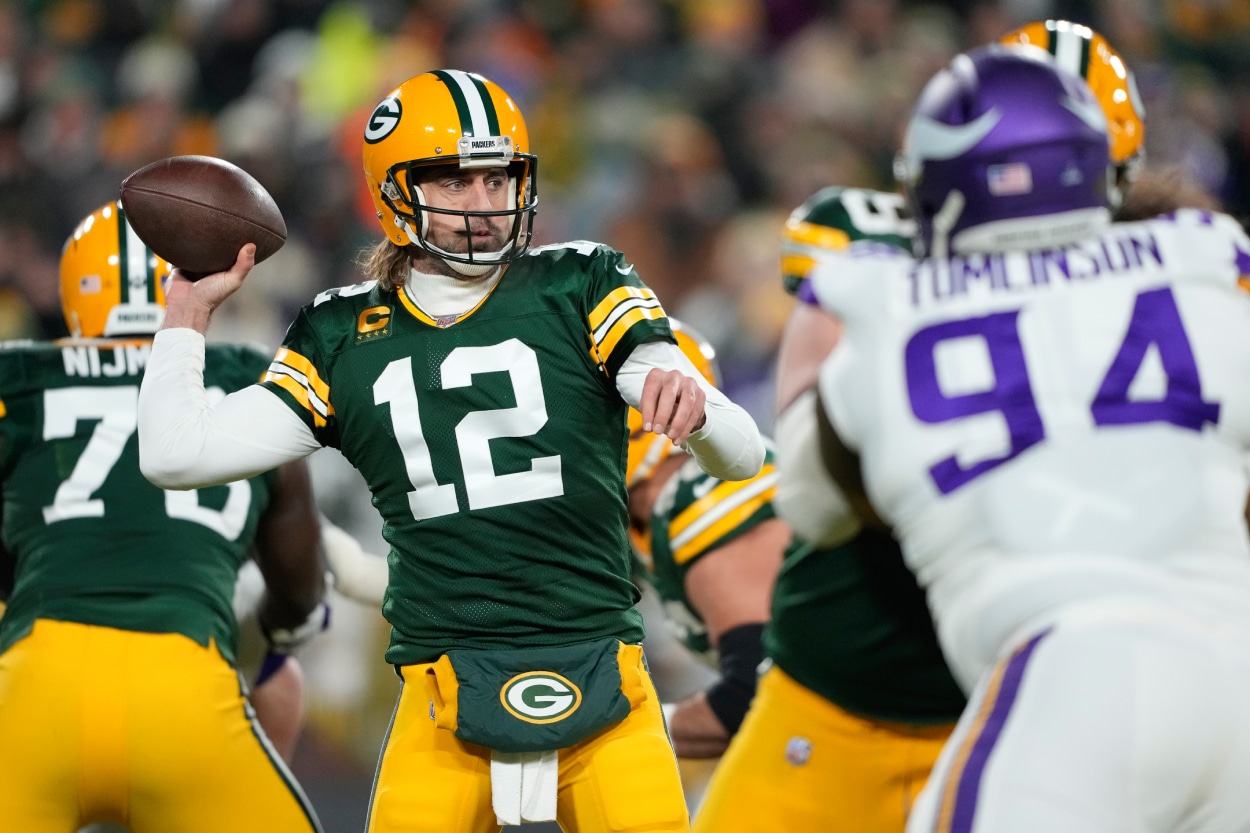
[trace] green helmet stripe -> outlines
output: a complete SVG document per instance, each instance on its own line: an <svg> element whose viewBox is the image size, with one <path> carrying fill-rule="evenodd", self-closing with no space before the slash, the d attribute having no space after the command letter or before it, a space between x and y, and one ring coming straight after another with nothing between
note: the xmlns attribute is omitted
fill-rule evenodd
<svg viewBox="0 0 1250 833"><path fill-rule="evenodd" d="M466 72L455 70L437 70L433 73L447 86L457 110L462 135L470 135L480 137L498 135L498 121L493 104L483 84Z"/></svg>
<svg viewBox="0 0 1250 833"><path fill-rule="evenodd" d="M488 126L489 135L494 136L500 135L500 131L498 115L493 100L481 78L475 75L470 75L469 77L479 94L485 110Z"/></svg>
<svg viewBox="0 0 1250 833"><path fill-rule="evenodd" d="M1084 70L1088 63L1088 40L1070 30L1052 31L1051 36L1053 47L1051 51L1059 67L1084 79Z"/></svg>
<svg viewBox="0 0 1250 833"><path fill-rule="evenodd" d="M143 305L156 303L156 285L153 259L149 255L149 251L126 220L124 213L119 211L118 223L119 233L119 252L121 272L125 286L124 293L126 304Z"/></svg>
<svg viewBox="0 0 1250 833"><path fill-rule="evenodd" d="M1088 77L1092 39L1088 38L1081 38L1082 46L1079 70L1079 76L1088 81Z"/></svg>

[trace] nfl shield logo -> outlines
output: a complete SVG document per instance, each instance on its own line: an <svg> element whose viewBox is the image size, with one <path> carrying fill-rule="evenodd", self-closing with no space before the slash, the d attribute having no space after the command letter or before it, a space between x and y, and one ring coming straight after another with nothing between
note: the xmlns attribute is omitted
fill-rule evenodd
<svg viewBox="0 0 1250 833"><path fill-rule="evenodd" d="M437 327L442 328L446 328L456 323L458 319L459 315L438 316L435 321Z"/></svg>
<svg viewBox="0 0 1250 833"><path fill-rule="evenodd" d="M1017 162L1005 164L992 165L987 168L988 190L992 196L1010 196L1030 193L1032 189L1031 169L1027 163Z"/></svg>
<svg viewBox="0 0 1250 833"><path fill-rule="evenodd" d="M812 743L805 737L796 736L791 738L786 744L785 755L787 762L794 766L801 766L807 763L810 757L812 750Z"/></svg>

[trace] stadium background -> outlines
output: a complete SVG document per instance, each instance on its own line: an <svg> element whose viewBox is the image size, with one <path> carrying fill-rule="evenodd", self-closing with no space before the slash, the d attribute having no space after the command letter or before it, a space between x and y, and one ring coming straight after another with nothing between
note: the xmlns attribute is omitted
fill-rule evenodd
<svg viewBox="0 0 1250 833"><path fill-rule="evenodd" d="M1103 33L1134 70L1147 108L1147 165L1176 167L1213 193L1240 219L1250 213L1250 0L1138 0L911 3L895 0L393 0L0 0L0 338L51 338L65 334L56 290L61 244L80 217L115 196L122 177L150 161L179 153L220 155L248 169L276 196L291 233L286 247L259 268L215 321L213 337L276 346L295 311L321 289L357 282L356 257L378 234L359 167L362 120L384 94L410 75L441 66L482 72L508 90L524 111L540 162L537 243L592 238L621 248L671 312L704 332L718 349L726 389L770 429L773 358L789 305L777 275L778 232L789 210L827 183L891 189L891 159L910 106L923 83L956 52L988 41L1028 20L1056 16L1090 24ZM361 831L372 773L398 682L381 658L387 631L379 615L340 598L333 630L303 653L310 686L310 721L294 766L330 833ZM380 552L378 523L359 477L330 451L312 457L319 500L328 515ZM707 679L652 617L649 650L663 697L682 696ZM691 767L692 792L708 767Z"/></svg>

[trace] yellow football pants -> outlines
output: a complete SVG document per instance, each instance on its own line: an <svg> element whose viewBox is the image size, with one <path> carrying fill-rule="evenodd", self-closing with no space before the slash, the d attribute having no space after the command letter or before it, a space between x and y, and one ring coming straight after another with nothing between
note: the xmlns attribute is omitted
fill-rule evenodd
<svg viewBox="0 0 1250 833"><path fill-rule="evenodd" d="M719 765L693 824L694 833L790 833L810 830L825 833L904 833L907 816L954 724L935 726L913 726L880 722L854 716L799 684L774 665L761 678L752 706Z"/></svg>
<svg viewBox="0 0 1250 833"><path fill-rule="evenodd" d="M641 646L623 645L617 659L621 664L632 663L640 670L646 698L616 725L559 752L558 823L568 833L680 833L690 826L674 753L664 725L659 699L643 664ZM404 683L378 768L367 833L482 833L501 830L491 804L490 753L486 748L460 741L451 730L437 728L430 711L436 695L430 663L402 667Z"/></svg>
<svg viewBox="0 0 1250 833"><path fill-rule="evenodd" d="M310 833L320 830L309 804L251 716L236 673L213 646L206 648L181 635L140 633L50 620L37 620L31 633L0 657L0 830L27 833L71 833L91 822L113 821L140 833Z"/></svg>

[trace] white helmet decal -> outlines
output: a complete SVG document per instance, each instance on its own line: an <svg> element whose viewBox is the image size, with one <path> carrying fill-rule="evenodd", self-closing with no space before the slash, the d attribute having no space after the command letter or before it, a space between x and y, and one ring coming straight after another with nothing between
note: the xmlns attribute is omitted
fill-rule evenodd
<svg viewBox="0 0 1250 833"><path fill-rule="evenodd" d="M386 138L398 125L402 112L402 107L398 98L393 96L384 99L379 103L371 115L365 129L364 138L367 143L374 144Z"/></svg>

